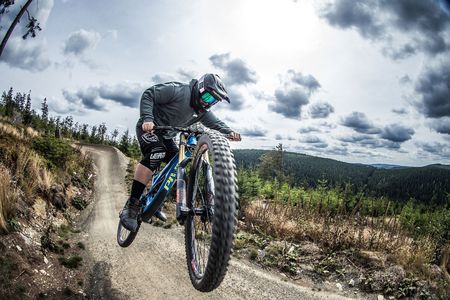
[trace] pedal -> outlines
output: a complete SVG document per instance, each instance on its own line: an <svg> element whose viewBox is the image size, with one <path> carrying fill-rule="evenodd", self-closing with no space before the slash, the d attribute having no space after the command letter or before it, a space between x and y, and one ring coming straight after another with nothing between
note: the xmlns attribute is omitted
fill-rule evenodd
<svg viewBox="0 0 450 300"><path fill-rule="evenodd" d="M167 217L166 217L165 213L161 212L163 211L157 210L154 214L154 216L161 220L161 221L165 222L167 221Z"/></svg>

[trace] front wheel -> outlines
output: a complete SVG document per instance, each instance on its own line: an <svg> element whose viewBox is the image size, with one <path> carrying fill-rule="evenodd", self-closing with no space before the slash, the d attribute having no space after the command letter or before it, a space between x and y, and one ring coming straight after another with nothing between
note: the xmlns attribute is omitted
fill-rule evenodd
<svg viewBox="0 0 450 300"><path fill-rule="evenodd" d="M187 262L190 278L193 285L197 290L204 292L212 291L220 285L226 273L231 252L236 221L237 185L236 169L233 155L229 147L228 141L222 135L215 133L208 133L201 136L193 155L191 170L189 176L187 194L187 204L191 212L185 222L185 239Z"/></svg>
<svg viewBox="0 0 450 300"><path fill-rule="evenodd" d="M120 221L119 222L117 232L117 241L120 247L128 247L134 240L139 230L140 226L140 222L139 221L138 226L136 232L134 232L130 231L124 227Z"/></svg>

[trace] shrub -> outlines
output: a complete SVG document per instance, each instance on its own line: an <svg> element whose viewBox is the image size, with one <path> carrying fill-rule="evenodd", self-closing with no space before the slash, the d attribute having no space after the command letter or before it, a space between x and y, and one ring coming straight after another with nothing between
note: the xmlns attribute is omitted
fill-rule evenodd
<svg viewBox="0 0 450 300"><path fill-rule="evenodd" d="M65 168L67 159L68 161L74 155L74 151L68 142L64 141L65 140L55 138L50 136L43 136L45 137L40 137L34 140L31 147L44 157L47 161L48 167L53 169L58 168Z"/></svg>
<svg viewBox="0 0 450 300"><path fill-rule="evenodd" d="M68 268L72 269L77 268L80 266L83 259L79 256L78 255L74 255L66 258L64 257L59 257L60 264Z"/></svg>

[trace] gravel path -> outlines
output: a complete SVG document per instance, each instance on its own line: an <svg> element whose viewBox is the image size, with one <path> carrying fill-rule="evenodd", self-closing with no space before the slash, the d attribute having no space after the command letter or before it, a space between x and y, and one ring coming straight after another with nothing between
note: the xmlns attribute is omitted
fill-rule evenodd
<svg viewBox="0 0 450 300"><path fill-rule="evenodd" d="M126 189L123 179L125 175L127 163L126 157L114 148L103 146L84 146L85 150L91 153L97 169L96 194L96 201L86 227L87 235L87 246L92 256L94 262L93 269L89 285L92 298L109 299L348 299L344 297L323 292L317 292L288 281L283 281L283 277L263 270L248 262L232 259L226 276L220 287L209 293L201 293L194 289L190 282L186 266L183 228L179 226L169 229L143 224L136 239L129 248L121 248L116 243L116 232L119 213L127 197Z"/></svg>

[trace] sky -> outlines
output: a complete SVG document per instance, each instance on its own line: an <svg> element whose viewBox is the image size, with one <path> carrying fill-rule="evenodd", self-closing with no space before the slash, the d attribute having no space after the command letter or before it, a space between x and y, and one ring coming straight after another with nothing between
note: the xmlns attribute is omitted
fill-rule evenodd
<svg viewBox="0 0 450 300"><path fill-rule="evenodd" d="M438 163L450 164L450 9L447 1L427 0L346 0L324 1L302 0L200 0L192 1L170 0L161 1L75 0L34 0L28 11L39 20L42 29L35 38L22 39L26 23L26 14L13 33L0 60L0 92L12 87L15 91L31 93L34 108L39 111L43 99L47 98L51 115L64 117L71 114L76 122L94 125L105 123L111 133L115 129L133 131L139 115L139 101L144 90L157 83L172 81L188 82L206 73L218 73L223 79L231 98L231 104L220 103L211 109L218 117L243 136L242 142L231 142L232 149L272 149L281 142L286 150L355 163L385 163L416 166ZM2 37L24 0L16 0L0 18L0 37Z"/></svg>

